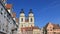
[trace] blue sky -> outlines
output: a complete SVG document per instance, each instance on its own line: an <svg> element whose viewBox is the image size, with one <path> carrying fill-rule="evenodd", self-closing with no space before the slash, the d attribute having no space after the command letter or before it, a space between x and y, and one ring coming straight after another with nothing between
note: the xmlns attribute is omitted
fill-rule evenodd
<svg viewBox="0 0 60 34"><path fill-rule="evenodd" d="M33 8L32 9L34 13L35 19L35 25L40 27L40 28L44 26L49 22L55 23L56 24L60 24L60 0L7 0L7 4L8 3L13 5L13 11L16 12L17 15L16 15L18 19L20 12L20 10L23 8L26 15L27 17L28 15L29 9Z"/></svg>

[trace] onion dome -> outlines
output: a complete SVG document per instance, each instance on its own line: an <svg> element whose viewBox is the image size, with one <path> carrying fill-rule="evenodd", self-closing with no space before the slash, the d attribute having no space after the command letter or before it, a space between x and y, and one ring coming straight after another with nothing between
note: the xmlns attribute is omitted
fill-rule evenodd
<svg viewBox="0 0 60 34"><path fill-rule="evenodd" d="M22 8L20 13L24 13L24 10Z"/></svg>
<svg viewBox="0 0 60 34"><path fill-rule="evenodd" d="M33 13L32 10L31 8L29 14L32 13Z"/></svg>

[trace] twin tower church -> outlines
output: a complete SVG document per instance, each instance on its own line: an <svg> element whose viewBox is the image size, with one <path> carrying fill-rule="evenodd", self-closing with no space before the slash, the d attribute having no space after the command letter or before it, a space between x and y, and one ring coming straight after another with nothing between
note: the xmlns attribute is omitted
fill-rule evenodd
<svg viewBox="0 0 60 34"><path fill-rule="evenodd" d="M32 9L30 9L29 13L30 14L26 17L23 9L22 8L20 12L19 23L20 23L19 27L21 28L22 27L29 27L34 26L34 15L32 11Z"/></svg>
<svg viewBox="0 0 60 34"><path fill-rule="evenodd" d="M21 33L25 28L25 30L29 30L31 27L34 27L34 15L31 8L30 10L27 17L26 17L23 9L21 9L20 13L19 22L19 26L18 31L19 29L19 34L21 34Z"/></svg>

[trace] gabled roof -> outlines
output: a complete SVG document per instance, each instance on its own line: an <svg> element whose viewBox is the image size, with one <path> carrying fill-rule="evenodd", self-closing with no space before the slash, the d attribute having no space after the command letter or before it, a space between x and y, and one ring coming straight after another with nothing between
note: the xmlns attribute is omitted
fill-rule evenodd
<svg viewBox="0 0 60 34"><path fill-rule="evenodd" d="M52 24L54 29L60 29L60 28L59 24Z"/></svg>
<svg viewBox="0 0 60 34"><path fill-rule="evenodd" d="M60 29L60 25L58 24L54 24L49 22L50 23L47 23L45 27L46 29L48 25L51 24L52 25L54 29Z"/></svg>
<svg viewBox="0 0 60 34"><path fill-rule="evenodd" d="M9 9L13 8L12 7L12 4L6 4L6 8Z"/></svg>

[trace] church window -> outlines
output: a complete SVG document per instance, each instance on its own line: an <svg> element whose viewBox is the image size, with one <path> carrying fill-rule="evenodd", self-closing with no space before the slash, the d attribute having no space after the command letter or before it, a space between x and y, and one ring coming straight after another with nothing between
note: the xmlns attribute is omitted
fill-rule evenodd
<svg viewBox="0 0 60 34"><path fill-rule="evenodd" d="M23 22L23 18L21 18L21 22Z"/></svg>
<svg viewBox="0 0 60 34"><path fill-rule="evenodd" d="M31 17L31 21L32 23L32 19Z"/></svg>

